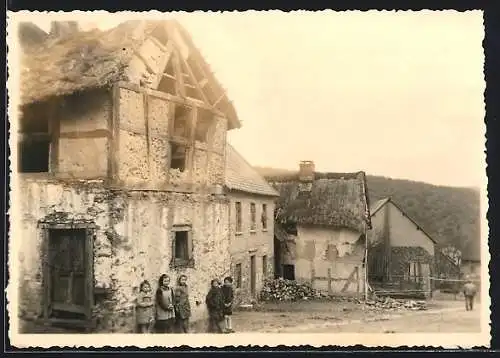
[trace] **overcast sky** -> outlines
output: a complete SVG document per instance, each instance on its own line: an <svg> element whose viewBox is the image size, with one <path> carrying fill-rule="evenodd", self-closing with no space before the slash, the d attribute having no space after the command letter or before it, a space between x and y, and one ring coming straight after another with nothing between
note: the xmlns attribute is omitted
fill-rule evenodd
<svg viewBox="0 0 500 358"><path fill-rule="evenodd" d="M179 17L228 92L243 123L243 128L229 132L229 141L254 165L296 169L300 160L314 160L317 170L342 172L363 170L367 173L453 186L480 186L485 176L484 151L483 56L482 41L484 35L481 12L432 11L418 12L329 12L254 12L214 14L200 12ZM108 20L92 19L101 29L114 26L124 18ZM39 22L46 29L48 22Z"/></svg>

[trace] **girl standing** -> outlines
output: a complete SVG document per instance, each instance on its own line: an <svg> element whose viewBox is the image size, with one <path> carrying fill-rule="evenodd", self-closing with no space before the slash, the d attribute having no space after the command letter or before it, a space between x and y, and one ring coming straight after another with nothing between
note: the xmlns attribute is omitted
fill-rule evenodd
<svg viewBox="0 0 500 358"><path fill-rule="evenodd" d="M227 333L231 333L235 331L232 328L232 309L234 297L234 293L232 285L233 281L232 277L225 277L224 280L224 284L222 287L222 291L224 304L223 311L225 323L225 329Z"/></svg>
<svg viewBox="0 0 500 358"><path fill-rule="evenodd" d="M136 313L137 329L139 333L149 333L151 324L154 319L154 304L151 287L149 281L145 280L140 284L138 295L136 301Z"/></svg>
<svg viewBox="0 0 500 358"><path fill-rule="evenodd" d="M206 303L209 315L208 329L208 333L223 333L223 330L221 326L223 319L223 305L224 307L222 292L220 286L220 281L217 279L213 279L211 282L211 288L208 293L206 297Z"/></svg>
<svg viewBox="0 0 500 358"><path fill-rule="evenodd" d="M176 317L177 329L178 333L188 333L189 329L189 319L191 315L191 309L189 299L189 294L187 284L187 275L180 275L178 279L178 285L175 290L174 304Z"/></svg>
<svg viewBox="0 0 500 358"><path fill-rule="evenodd" d="M170 286L170 278L167 274L162 274L159 279L158 286L156 293L155 301L156 305L156 329L158 333L172 333L174 328L175 322L174 297L174 294L173 290Z"/></svg>

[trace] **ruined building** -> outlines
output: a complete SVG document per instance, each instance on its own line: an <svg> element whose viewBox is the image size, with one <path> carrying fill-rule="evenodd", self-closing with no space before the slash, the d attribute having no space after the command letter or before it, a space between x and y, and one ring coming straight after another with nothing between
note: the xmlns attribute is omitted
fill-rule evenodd
<svg viewBox="0 0 500 358"><path fill-rule="evenodd" d="M193 320L201 318L205 311L204 299L211 279L229 274L230 266L228 223L229 207L224 191L226 132L240 126L234 107L186 32L178 23L171 21L130 21L108 31L77 32L72 25L65 28L72 36L50 36L45 40L25 46L21 60L20 96L21 102L19 122L10 129L18 132L18 148L12 156L18 163L18 175L14 175L12 187L18 210L12 212L12 239L19 243L17 268L20 275L19 316L24 319L41 320L48 324L68 324L106 332L131 332L134 322L134 299L140 282L147 278L155 290L160 273L170 274L173 283L180 273L188 274L189 280Z"/></svg>
<svg viewBox="0 0 500 358"><path fill-rule="evenodd" d="M366 179L364 173L316 173L314 163L310 161L302 161L298 172L294 173L265 177L279 193L275 218L275 245L276 275L288 279L311 283L314 289L333 295L363 295L365 291L365 266L367 246L366 233L371 226Z"/></svg>

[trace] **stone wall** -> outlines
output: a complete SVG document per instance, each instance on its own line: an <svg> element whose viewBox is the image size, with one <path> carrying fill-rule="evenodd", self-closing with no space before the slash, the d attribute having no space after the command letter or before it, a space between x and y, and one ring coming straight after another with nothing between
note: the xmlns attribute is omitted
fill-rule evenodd
<svg viewBox="0 0 500 358"><path fill-rule="evenodd" d="M230 269L228 226L228 206L224 198L218 198L211 195L150 192L127 192L104 189L102 183L81 182L72 184L51 181L32 180L23 175L19 185L20 210L12 216L21 224L12 233L12 237L20 238L20 246L14 251L19 259L20 285L19 314L23 318L40 316L42 309L42 263L43 257L42 236L37 224L41 220L50 221L52 215L56 224L63 215L66 222L83 219L95 223L94 252L95 305L93 310L98 332L132 332L134 323L133 302L139 283L147 278L155 290L159 276L163 273L169 274L174 283L180 273L188 274L194 322L206 315L204 302L211 278L228 276ZM194 268L170 268L172 252L172 226L178 224L192 226Z"/></svg>
<svg viewBox="0 0 500 358"><path fill-rule="evenodd" d="M274 200L270 197L265 197L242 193L231 192L229 195L230 201L230 246L232 274L235 279L236 267L237 263L241 265L241 287L235 287L235 304L247 303L253 299L257 298L265 279L274 277L274 222L273 218L274 208ZM250 263L250 256L255 256L256 270L256 295L252 296L251 292ZM236 201L241 203L242 217L242 231L236 234L236 214L235 205ZM256 203L256 230L251 232L250 228L251 217L250 215L250 203ZM262 223L260 219L262 214L262 204L267 204L267 229L263 228ZM264 263L263 256L266 256L266 266L264 269Z"/></svg>

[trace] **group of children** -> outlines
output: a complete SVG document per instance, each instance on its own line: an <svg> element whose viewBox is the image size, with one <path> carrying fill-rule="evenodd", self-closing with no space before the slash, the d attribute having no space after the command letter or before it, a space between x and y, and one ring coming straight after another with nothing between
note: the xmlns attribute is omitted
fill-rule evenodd
<svg viewBox="0 0 500 358"><path fill-rule="evenodd" d="M158 287L153 297L151 284L146 280L140 284L136 305L136 314L137 332L142 333L189 333L189 321L191 314L191 309L186 275L180 275L175 288L170 285L170 277L166 274L161 274L158 283ZM229 333L233 332L231 319L234 296L231 277L225 277L223 286L218 279L212 280L210 289L205 300L209 315L208 328L208 333Z"/></svg>

